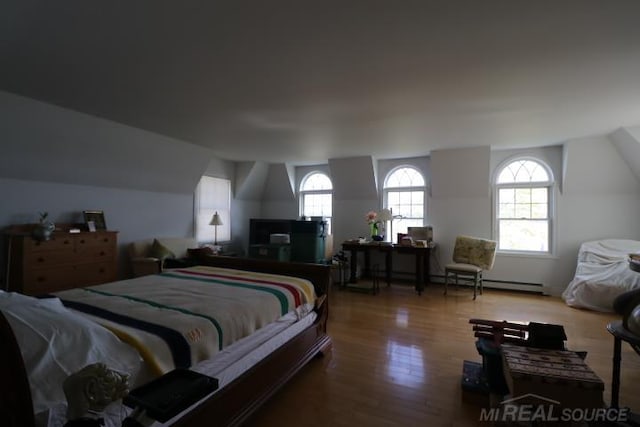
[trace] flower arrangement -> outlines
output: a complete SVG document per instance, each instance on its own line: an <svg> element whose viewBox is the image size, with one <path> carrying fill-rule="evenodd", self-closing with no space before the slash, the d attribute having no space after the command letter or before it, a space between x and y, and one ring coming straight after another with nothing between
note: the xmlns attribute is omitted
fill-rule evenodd
<svg viewBox="0 0 640 427"><path fill-rule="evenodd" d="M377 218L377 212L373 211L369 211L366 215L365 217L367 224L372 225L380 222Z"/></svg>
<svg viewBox="0 0 640 427"><path fill-rule="evenodd" d="M372 239L378 241L382 240L382 238L379 234L379 225L383 222L378 219L378 213L374 211L369 211L365 217L366 221L369 225L371 230L370 229Z"/></svg>

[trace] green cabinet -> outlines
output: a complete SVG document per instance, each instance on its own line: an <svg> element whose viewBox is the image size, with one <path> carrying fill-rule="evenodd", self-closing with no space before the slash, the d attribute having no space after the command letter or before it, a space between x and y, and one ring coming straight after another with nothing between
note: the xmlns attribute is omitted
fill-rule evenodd
<svg viewBox="0 0 640 427"><path fill-rule="evenodd" d="M249 258L267 259L281 261L291 261L291 246L287 244L255 244L249 247Z"/></svg>

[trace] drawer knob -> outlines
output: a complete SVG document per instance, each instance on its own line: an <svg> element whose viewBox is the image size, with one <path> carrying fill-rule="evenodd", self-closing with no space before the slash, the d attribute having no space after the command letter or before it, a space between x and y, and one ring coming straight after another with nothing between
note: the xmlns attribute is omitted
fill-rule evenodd
<svg viewBox="0 0 640 427"><path fill-rule="evenodd" d="M44 258L40 257L37 259L38 260L36 261L41 263L45 261Z"/></svg>
<svg viewBox="0 0 640 427"><path fill-rule="evenodd" d="M106 255L105 254L104 250L103 252L102 250L99 255L102 256Z"/></svg>
<svg viewBox="0 0 640 427"><path fill-rule="evenodd" d="M47 279L44 277L40 276L35 279L39 282L43 282Z"/></svg>
<svg viewBox="0 0 640 427"><path fill-rule="evenodd" d="M84 244L85 242L84 238L83 240L82 238L80 241L81 244Z"/></svg>

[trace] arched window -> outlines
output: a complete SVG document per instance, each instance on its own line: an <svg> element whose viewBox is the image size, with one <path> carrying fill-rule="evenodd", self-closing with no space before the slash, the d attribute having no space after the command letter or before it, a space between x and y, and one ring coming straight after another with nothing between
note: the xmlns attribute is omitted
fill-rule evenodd
<svg viewBox="0 0 640 427"><path fill-rule="evenodd" d="M386 239L393 242L397 242L397 233L407 233L409 227L415 226L420 227L424 226L426 207L426 199L425 195L426 191L425 180L422 174L416 168L409 166L401 166L390 171L386 176L383 187L384 207L390 209L394 218L393 221L393 236L386 236Z"/></svg>
<svg viewBox="0 0 640 427"><path fill-rule="evenodd" d="M495 229L499 250L506 251L549 253L552 239L551 233L552 227L553 186L554 182L551 171L547 165L537 159L527 158L522 158L515 160L511 160L499 168L495 176Z"/></svg>
<svg viewBox="0 0 640 427"><path fill-rule="evenodd" d="M332 202L332 183L330 179L326 174L319 172L311 172L302 179L300 187L300 215L307 217L322 217L327 221L328 225L327 233L331 234Z"/></svg>

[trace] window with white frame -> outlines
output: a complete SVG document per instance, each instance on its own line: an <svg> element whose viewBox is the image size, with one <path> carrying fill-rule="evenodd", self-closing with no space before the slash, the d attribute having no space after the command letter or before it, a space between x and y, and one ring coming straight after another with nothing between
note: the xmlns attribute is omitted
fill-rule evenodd
<svg viewBox="0 0 640 427"><path fill-rule="evenodd" d="M409 227L415 226L420 227L424 226L426 207L426 189L425 180L420 171L413 167L409 166L402 166L394 169L388 173L385 179L383 187L384 201L383 203L384 207L390 209L394 219L392 224L393 236L386 236L386 240L397 243L397 233L407 233Z"/></svg>
<svg viewBox="0 0 640 427"><path fill-rule="evenodd" d="M498 243L498 250L539 253L549 253L551 247L553 180L552 172L547 165L537 159L523 158L508 162L497 171L495 183L495 230Z"/></svg>
<svg viewBox="0 0 640 427"><path fill-rule="evenodd" d="M323 217L327 222L328 228L326 233L331 234L332 202L332 183L330 178L325 174L321 172L311 172L302 179L300 186L300 215L307 217Z"/></svg>
<svg viewBox="0 0 640 427"><path fill-rule="evenodd" d="M196 189L195 196L195 231L197 242L222 242L231 240L230 214L231 182L227 179L217 178L203 175ZM214 215L217 212L223 224L215 226L210 224Z"/></svg>

